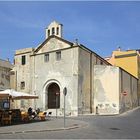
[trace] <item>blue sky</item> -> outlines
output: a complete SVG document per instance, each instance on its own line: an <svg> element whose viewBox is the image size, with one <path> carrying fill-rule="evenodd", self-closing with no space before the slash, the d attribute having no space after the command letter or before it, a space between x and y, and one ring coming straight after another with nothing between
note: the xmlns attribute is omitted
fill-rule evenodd
<svg viewBox="0 0 140 140"><path fill-rule="evenodd" d="M45 40L45 28L54 20L58 21L58 22L63 24L63 38L72 42L78 37L79 42L103 57L110 56L113 50L116 50L119 45L123 50L130 49L140 49L140 1L131 2L133 1L117 1L113 2L109 1L98 1L68 1L70 2L62 1L41 1L43 2L35 1L29 1L31 2L23 1L24 2L17 1L13 2L7 1L0 1L0 58L4 59L9 58L13 61L15 50L23 48L34 47L41 43Z"/></svg>

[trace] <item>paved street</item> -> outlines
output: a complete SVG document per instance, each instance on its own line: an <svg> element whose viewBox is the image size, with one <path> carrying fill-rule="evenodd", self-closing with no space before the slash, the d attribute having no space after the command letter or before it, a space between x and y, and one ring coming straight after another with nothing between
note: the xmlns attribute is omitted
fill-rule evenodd
<svg viewBox="0 0 140 140"><path fill-rule="evenodd" d="M63 118L53 118L49 121L32 123L20 125L14 125L10 126L0 127L0 138L2 139L6 138L6 139L10 138L17 139L65 139L99 139L97 138L104 139L121 139L119 138L126 139L139 139L140 137L140 108L136 109L120 115L114 116L91 116L93 115L87 116L71 117L67 118L66 123L66 128L64 131L63 124Z"/></svg>

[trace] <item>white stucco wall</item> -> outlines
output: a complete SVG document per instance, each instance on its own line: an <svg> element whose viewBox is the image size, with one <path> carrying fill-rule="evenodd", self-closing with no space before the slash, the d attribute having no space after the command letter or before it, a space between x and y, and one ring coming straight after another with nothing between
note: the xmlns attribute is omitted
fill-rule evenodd
<svg viewBox="0 0 140 140"><path fill-rule="evenodd" d="M79 47L79 54L78 69L79 73L78 86L78 92L79 90L78 97L78 102L79 114L93 114L95 112L94 101L94 71L94 67L96 64L103 65L107 65L103 59L99 56L97 55L93 52L85 48L81 47Z"/></svg>
<svg viewBox="0 0 140 140"><path fill-rule="evenodd" d="M108 66L99 65L95 65L94 68L94 102L95 111L97 106L98 108L97 114L98 112L101 115L118 114L119 112L119 69L118 67Z"/></svg>
<svg viewBox="0 0 140 140"><path fill-rule="evenodd" d="M56 52L51 52L47 51L48 54L49 52L49 62L45 62L44 59L45 52L44 54L39 54L35 56L35 66L34 73L35 79L33 76L33 83L32 87L37 91L35 91L38 96L39 94L39 99L36 104L36 106L42 108L43 110L47 110L47 88L49 84L54 82L58 84L60 88L60 109L58 109L58 115L63 115L63 107L64 109L63 103L64 99L63 92L64 87L67 87L66 104L66 114L77 115L78 111L78 100L77 95L78 91L77 86L78 88L78 48L76 47L74 48L72 48L64 50L61 51L61 60L57 61L56 58ZM54 115L57 109L51 109ZM57 46L58 48L60 47L58 46ZM33 55L32 58L34 57Z"/></svg>
<svg viewBox="0 0 140 140"><path fill-rule="evenodd" d="M102 66L96 65L94 68L94 90L95 94L94 99L94 103L95 111L97 106L98 108L97 114L98 113L101 115L110 115L122 113L135 107L138 106L137 87L138 82L137 79L122 69L118 67L112 66ZM126 93L126 95L123 94Z"/></svg>

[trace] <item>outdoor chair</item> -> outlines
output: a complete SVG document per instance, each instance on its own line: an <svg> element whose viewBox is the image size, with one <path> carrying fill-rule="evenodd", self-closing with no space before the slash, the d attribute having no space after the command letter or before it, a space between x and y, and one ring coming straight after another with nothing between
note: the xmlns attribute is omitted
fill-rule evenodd
<svg viewBox="0 0 140 140"><path fill-rule="evenodd" d="M48 116L49 118L52 114L52 112L48 112Z"/></svg>
<svg viewBox="0 0 140 140"><path fill-rule="evenodd" d="M44 121L45 119L46 121L46 112L39 112L38 117L39 119Z"/></svg>
<svg viewBox="0 0 140 140"><path fill-rule="evenodd" d="M46 115L46 119L49 120L50 120L50 118L52 114L52 112L48 112Z"/></svg>
<svg viewBox="0 0 140 140"><path fill-rule="evenodd" d="M12 118L11 114L8 113L10 112L3 112L1 119L1 124L4 125L11 125L11 118Z"/></svg>
<svg viewBox="0 0 140 140"><path fill-rule="evenodd" d="M28 112L26 112L22 111L21 114L21 118L22 122L26 122L25 123L29 122L29 116Z"/></svg>

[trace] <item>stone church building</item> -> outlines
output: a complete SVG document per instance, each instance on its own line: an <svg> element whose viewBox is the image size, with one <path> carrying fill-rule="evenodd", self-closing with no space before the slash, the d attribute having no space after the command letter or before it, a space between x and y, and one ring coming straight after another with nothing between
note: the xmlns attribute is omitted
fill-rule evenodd
<svg viewBox="0 0 140 140"><path fill-rule="evenodd" d="M23 100L18 103L18 106L23 107L27 107L31 106L34 108L39 108L42 110L47 110L52 111L53 115L56 115L56 110L58 115L63 115L64 109L64 97L63 90L66 86L67 90L66 101L66 115L90 114L95 113L96 107L94 104L94 95L95 97L94 88L94 69L95 65L111 66L112 65L97 54L76 41L77 42L70 42L64 39L62 35L63 31L63 25L58 23L55 21L50 24L46 30L46 39L38 47L34 48L27 48L16 51L15 56L15 66L13 70L16 75L12 75L13 84L12 87L16 89L16 90L38 95L40 99L25 101Z"/></svg>

